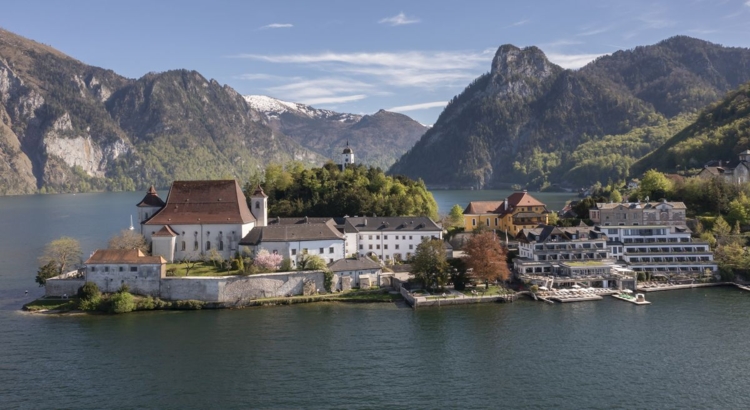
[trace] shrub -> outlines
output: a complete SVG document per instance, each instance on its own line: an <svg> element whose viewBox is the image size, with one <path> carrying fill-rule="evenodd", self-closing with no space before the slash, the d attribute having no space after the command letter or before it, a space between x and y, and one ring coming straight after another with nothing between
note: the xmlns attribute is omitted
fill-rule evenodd
<svg viewBox="0 0 750 410"><path fill-rule="evenodd" d="M644 272L638 272L637 275L637 280L640 281L644 281L646 280L646 276Z"/></svg>
<svg viewBox="0 0 750 410"><path fill-rule="evenodd" d="M98 295L93 297L84 299L85 298L81 298L79 304L79 309L85 311L94 311L99 310L102 301L101 296Z"/></svg>
<svg viewBox="0 0 750 410"><path fill-rule="evenodd" d="M129 285L122 283L119 289L118 288L118 293L129 293L130 289Z"/></svg>
<svg viewBox="0 0 750 410"><path fill-rule="evenodd" d="M196 300L180 300L173 303L172 308L180 310L200 310L204 306L204 302Z"/></svg>
<svg viewBox="0 0 750 410"><path fill-rule="evenodd" d="M532 293L537 293L539 289L538 285L534 284L535 285L531 285L529 289Z"/></svg>
<svg viewBox="0 0 750 410"><path fill-rule="evenodd" d="M166 276L176 276L177 268L175 268L173 267L166 270Z"/></svg>
<svg viewBox="0 0 750 410"><path fill-rule="evenodd" d="M333 272L329 270L325 270L324 273L324 287L327 292L332 292L333 284L333 280L334 276Z"/></svg>
<svg viewBox="0 0 750 410"><path fill-rule="evenodd" d="M110 313L126 313L135 310L136 306L134 298L130 293L126 292L118 292L120 293L113 294L110 298Z"/></svg>
<svg viewBox="0 0 750 410"><path fill-rule="evenodd" d="M149 295L145 299L141 299L137 304L137 310L151 310L155 309L156 305L154 298Z"/></svg>
<svg viewBox="0 0 750 410"><path fill-rule="evenodd" d="M101 295L101 292L98 287L94 282L86 282L83 286L79 288L77 293L79 298L82 300L100 299Z"/></svg>

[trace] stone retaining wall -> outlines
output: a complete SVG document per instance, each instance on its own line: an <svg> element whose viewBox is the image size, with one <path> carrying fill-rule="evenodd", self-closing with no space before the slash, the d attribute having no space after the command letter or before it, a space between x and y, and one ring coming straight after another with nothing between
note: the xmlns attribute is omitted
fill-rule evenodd
<svg viewBox="0 0 750 410"><path fill-rule="evenodd" d="M83 286L85 282L83 278L77 279L63 279L51 278L46 281L45 288L45 296L50 297L60 297L64 295L72 296L77 294L78 289Z"/></svg>

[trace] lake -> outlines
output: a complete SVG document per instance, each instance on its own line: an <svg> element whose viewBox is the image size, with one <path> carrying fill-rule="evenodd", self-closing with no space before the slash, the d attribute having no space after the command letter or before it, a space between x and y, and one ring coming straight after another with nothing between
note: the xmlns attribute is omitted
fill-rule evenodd
<svg viewBox="0 0 750 410"><path fill-rule="evenodd" d="M159 408L169 409L250 408L510 408L750 408L749 382L750 352L743 347L750 338L750 294L731 288L706 288L647 295L653 305L637 306L611 299L595 302L550 305L522 300L515 303L412 309L398 304L316 304L218 311L137 313L120 316L56 316L27 314L17 309L42 291L33 283L37 254L48 241L66 234L78 238L87 253L105 244L110 236L129 225L129 216L144 193L102 193L94 194L0 197L0 345L0 408L44 409ZM485 191L435 191L441 210L474 199L503 199Z"/></svg>

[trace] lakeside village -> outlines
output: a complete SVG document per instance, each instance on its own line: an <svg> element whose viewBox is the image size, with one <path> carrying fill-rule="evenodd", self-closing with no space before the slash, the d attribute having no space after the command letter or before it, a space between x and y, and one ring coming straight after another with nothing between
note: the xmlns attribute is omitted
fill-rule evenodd
<svg viewBox="0 0 750 410"><path fill-rule="evenodd" d="M82 310L93 310L110 296L110 312L167 308L235 307L319 301L391 301L402 298L412 307L472 303L514 301L519 295L552 303L600 300L608 295L636 304L647 304L643 295L647 292L722 284L709 242L692 238L683 202L653 201L600 202L588 211L592 225L581 222L575 226L561 227L550 223L551 211L526 191L516 192L501 201L471 201L459 216L451 234L429 217L346 216L285 218L268 216L268 197L259 184L248 199L235 179L204 181L174 181L165 202L152 186L136 206L138 223L127 236L138 236L149 252L127 247L95 250L80 268L45 280L45 297L26 307L46 308L75 305L67 298L76 295ZM343 153L341 168L354 163L353 152L348 147ZM560 214L571 211L569 205Z"/></svg>

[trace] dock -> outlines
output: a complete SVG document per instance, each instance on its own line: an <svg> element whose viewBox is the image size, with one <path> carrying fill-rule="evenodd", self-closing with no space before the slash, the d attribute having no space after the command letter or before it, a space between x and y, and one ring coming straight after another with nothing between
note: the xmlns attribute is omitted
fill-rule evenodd
<svg viewBox="0 0 750 410"><path fill-rule="evenodd" d="M625 297L618 294L614 294L616 295L611 295L612 297L623 301L632 303L638 305L646 305L651 304L651 302L643 300L644 301L639 301L632 297Z"/></svg>

